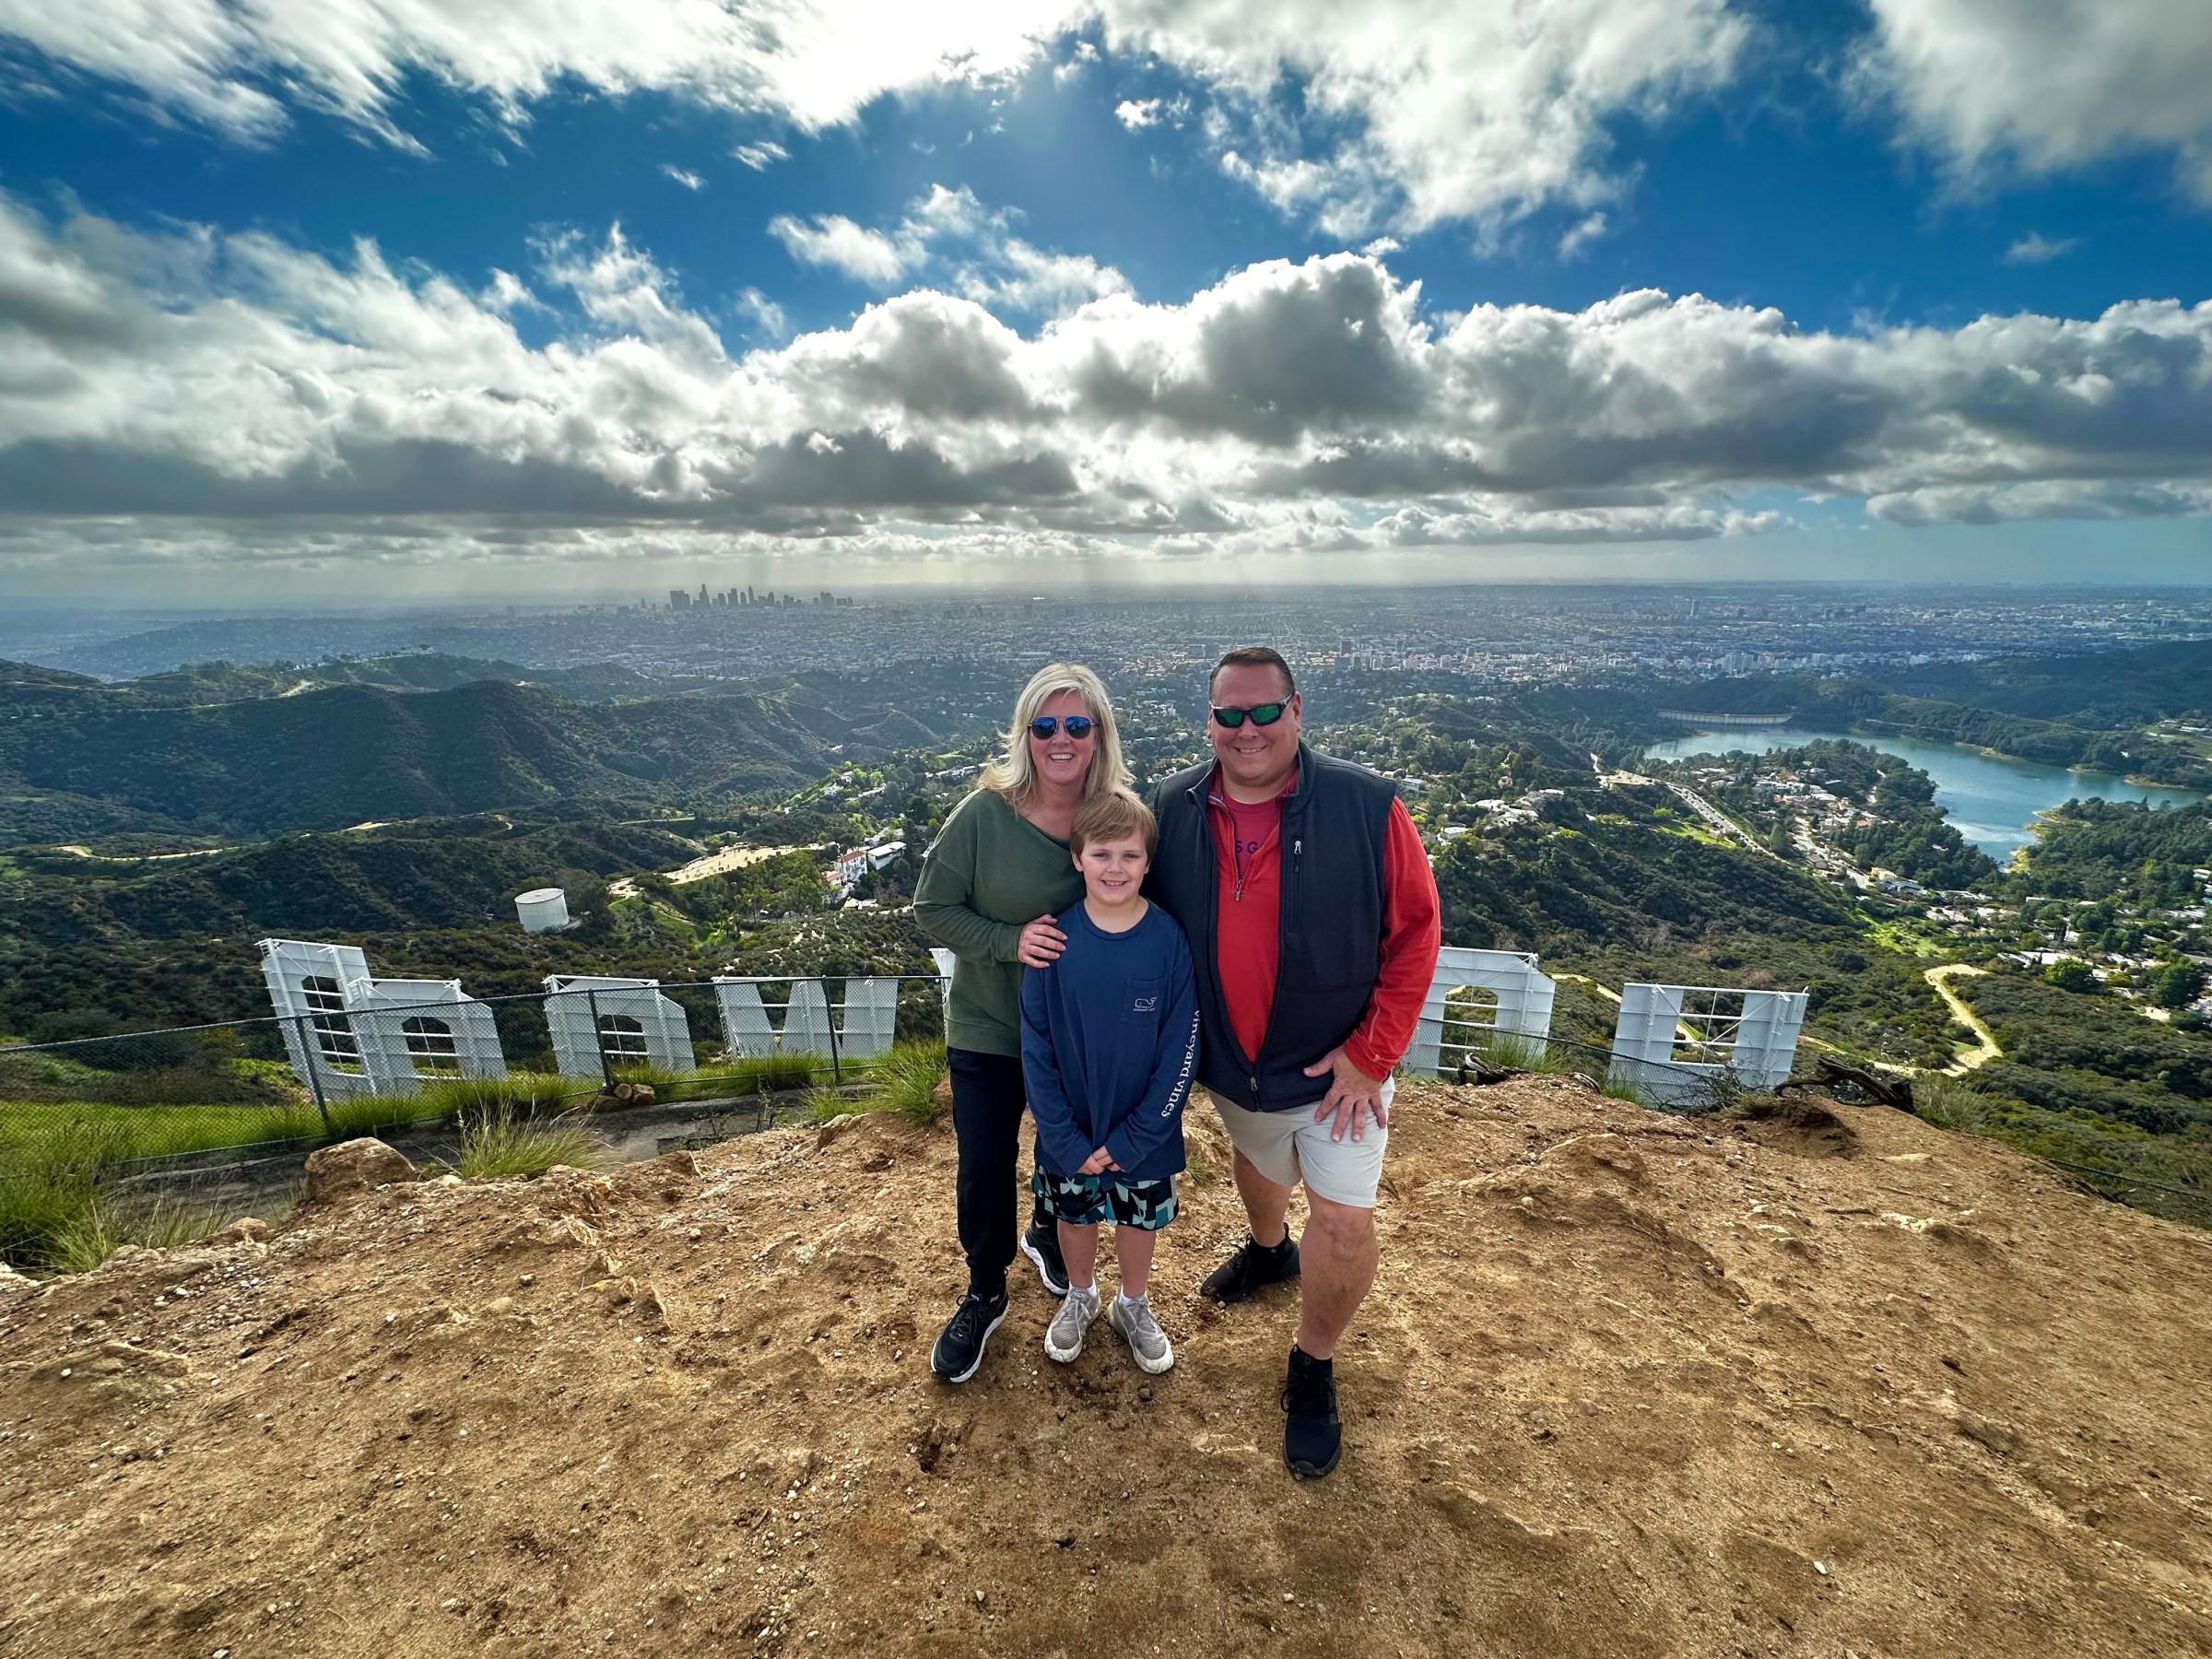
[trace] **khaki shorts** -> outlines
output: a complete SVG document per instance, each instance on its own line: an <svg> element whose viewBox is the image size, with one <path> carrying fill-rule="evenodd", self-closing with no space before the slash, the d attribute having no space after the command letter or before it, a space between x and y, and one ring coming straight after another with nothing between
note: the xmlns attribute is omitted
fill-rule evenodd
<svg viewBox="0 0 2212 1659"><path fill-rule="evenodd" d="M1388 1138L1388 1129L1369 1119L1361 1140L1352 1140L1348 1128L1341 1140L1330 1137L1334 1123L1315 1120L1318 1102L1281 1112L1251 1112L1207 1091L1237 1150L1267 1179L1284 1187L1304 1183L1312 1194L1351 1207L1374 1208ZM1382 1082L1382 1100L1386 1112L1394 1098L1394 1077Z"/></svg>

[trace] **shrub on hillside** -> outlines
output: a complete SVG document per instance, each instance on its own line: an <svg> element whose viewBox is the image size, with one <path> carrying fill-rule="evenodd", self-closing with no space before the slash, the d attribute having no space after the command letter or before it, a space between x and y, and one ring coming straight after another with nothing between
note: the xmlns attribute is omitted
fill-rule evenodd
<svg viewBox="0 0 2212 1659"><path fill-rule="evenodd" d="M2100 982L2088 963L2074 959L2068 959L2048 964L2043 976L2047 982L2062 990L2077 994L2095 994L2100 988Z"/></svg>

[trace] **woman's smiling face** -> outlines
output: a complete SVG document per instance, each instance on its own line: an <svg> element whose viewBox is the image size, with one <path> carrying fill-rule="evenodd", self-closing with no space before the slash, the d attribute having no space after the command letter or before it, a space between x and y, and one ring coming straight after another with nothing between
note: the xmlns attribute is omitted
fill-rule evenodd
<svg viewBox="0 0 2212 1659"><path fill-rule="evenodd" d="M1046 699L1037 712L1039 717L1053 717L1057 723L1052 736L1040 738L1032 730L1026 735L1032 764L1040 780L1060 786L1079 785L1088 773L1098 742L1095 725L1079 738L1069 735L1065 724L1067 716L1090 717L1091 713L1079 691L1064 689Z"/></svg>

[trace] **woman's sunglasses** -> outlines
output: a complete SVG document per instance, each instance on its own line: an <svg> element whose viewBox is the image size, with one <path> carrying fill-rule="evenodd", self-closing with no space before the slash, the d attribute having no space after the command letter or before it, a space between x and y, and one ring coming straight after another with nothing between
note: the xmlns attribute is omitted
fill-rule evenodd
<svg viewBox="0 0 2212 1659"><path fill-rule="evenodd" d="M1029 723L1028 732L1040 740L1052 738L1063 725L1069 738L1079 740L1090 735L1096 723L1090 716L1074 715L1063 718L1047 716L1035 717Z"/></svg>
<svg viewBox="0 0 2212 1659"><path fill-rule="evenodd" d="M1288 705L1287 701L1276 701L1248 708L1215 707L1211 710L1212 718L1224 728L1234 729L1241 727L1249 717L1254 725L1264 727L1276 724L1282 716Z"/></svg>

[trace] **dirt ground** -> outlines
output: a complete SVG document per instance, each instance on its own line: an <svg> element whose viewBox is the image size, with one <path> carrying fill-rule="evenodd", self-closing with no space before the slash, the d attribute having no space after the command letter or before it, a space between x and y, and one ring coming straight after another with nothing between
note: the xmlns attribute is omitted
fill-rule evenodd
<svg viewBox="0 0 2212 1659"><path fill-rule="evenodd" d="M926 1347L958 1291L950 1134L881 1118L750 1137L700 1157L524 1183L398 1185L299 1217L267 1240L131 1256L85 1278L0 1291L0 1654L325 1655L1168 1654L2121 1656L2212 1654L2212 1237L2104 1203L2033 1161L1881 1108L1804 1106L1787 1117L1725 1126L1644 1113L1562 1078L1475 1089L1412 1086L1402 1094L1382 1207L1382 1277L1338 1363L1347 1451L1335 1477L1301 1486L1280 1466L1277 1390L1296 1312L1288 1287L1231 1311L1199 1305L1197 1280L1242 1234L1218 1129L1193 1112L1192 1147L1208 1167L1163 1246L1157 1299L1181 1359L1169 1376L1147 1380L1103 1326L1072 1368L1041 1355L1049 1301L1029 1276L976 1381L950 1390L927 1375Z"/></svg>

